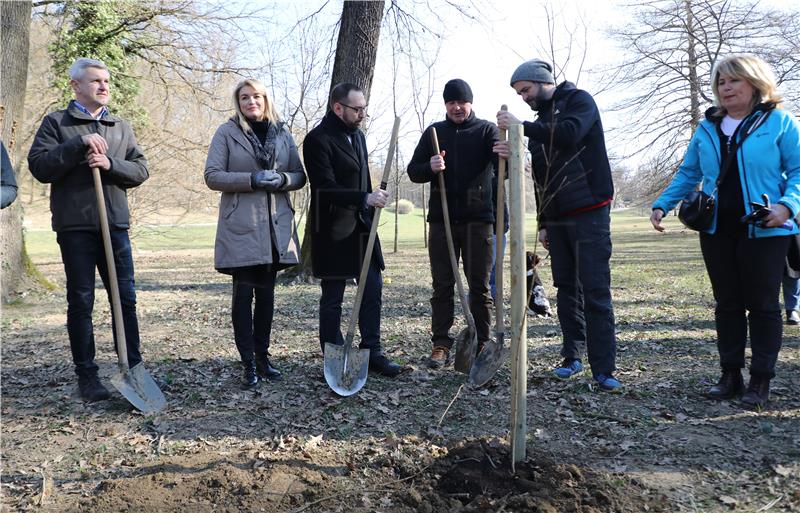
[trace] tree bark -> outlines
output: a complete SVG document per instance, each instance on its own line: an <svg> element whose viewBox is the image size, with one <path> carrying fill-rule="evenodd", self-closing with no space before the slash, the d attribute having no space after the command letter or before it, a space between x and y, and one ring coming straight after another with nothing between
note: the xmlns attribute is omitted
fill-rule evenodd
<svg viewBox="0 0 800 513"><path fill-rule="evenodd" d="M23 158L16 143L16 135L22 124L27 78L29 43L32 3L26 0L0 2L0 68L3 72L0 76L0 112L2 131L2 140L6 146L17 176L20 159ZM22 229L23 213L18 200L9 207L0 211L0 296L5 302L11 293L19 286L21 279L26 272L26 258Z"/></svg>
<svg viewBox="0 0 800 513"><path fill-rule="evenodd" d="M363 89L365 98L368 103L373 79L384 9L384 1L368 1L346 0L344 4L340 22L340 26L330 88L342 82L352 82ZM312 250L309 219L307 218L301 249L301 263L284 273L284 279L294 281L298 280L309 281L311 274L311 260Z"/></svg>

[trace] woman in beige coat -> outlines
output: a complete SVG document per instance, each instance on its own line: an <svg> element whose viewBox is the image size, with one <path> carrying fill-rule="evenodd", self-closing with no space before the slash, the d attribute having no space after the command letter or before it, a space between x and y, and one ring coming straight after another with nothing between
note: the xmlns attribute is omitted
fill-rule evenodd
<svg viewBox="0 0 800 513"><path fill-rule="evenodd" d="M236 85L233 96L236 114L216 131L209 148L204 177L209 188L222 192L215 246L215 268L220 272L232 275L232 320L235 341L244 368L243 387L254 387L260 379L281 379L281 373L271 365L268 353L273 315L275 278L278 271L298 263L299 249L293 210L288 191L302 188L306 182L306 176L295 144L291 135L280 118L262 83L249 78Z"/></svg>

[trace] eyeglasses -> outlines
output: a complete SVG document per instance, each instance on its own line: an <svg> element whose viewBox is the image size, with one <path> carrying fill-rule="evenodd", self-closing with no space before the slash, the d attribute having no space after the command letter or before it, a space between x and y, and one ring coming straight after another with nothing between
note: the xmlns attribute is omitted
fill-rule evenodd
<svg viewBox="0 0 800 513"><path fill-rule="evenodd" d="M363 114L365 117L368 116L367 111L367 106L359 107L355 107L339 102L343 107L346 107L353 110L357 114Z"/></svg>

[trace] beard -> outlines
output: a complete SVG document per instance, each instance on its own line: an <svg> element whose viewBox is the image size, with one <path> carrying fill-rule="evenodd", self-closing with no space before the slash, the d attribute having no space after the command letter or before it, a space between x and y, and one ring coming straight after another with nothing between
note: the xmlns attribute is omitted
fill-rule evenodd
<svg viewBox="0 0 800 513"><path fill-rule="evenodd" d="M541 108L543 104L547 101L547 93L541 88L537 92L535 96L527 100L526 103L530 106L531 110L538 112Z"/></svg>

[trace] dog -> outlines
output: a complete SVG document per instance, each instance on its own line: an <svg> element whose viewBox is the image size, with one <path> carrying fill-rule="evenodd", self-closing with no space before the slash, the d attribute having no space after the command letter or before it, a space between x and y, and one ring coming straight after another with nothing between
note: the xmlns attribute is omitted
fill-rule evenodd
<svg viewBox="0 0 800 513"><path fill-rule="evenodd" d="M536 266L541 262L540 258L536 253L526 250L527 289L528 295L528 304L527 313L531 315L536 315L540 317L549 317L553 316L550 304L544 292L544 288L536 270Z"/></svg>

